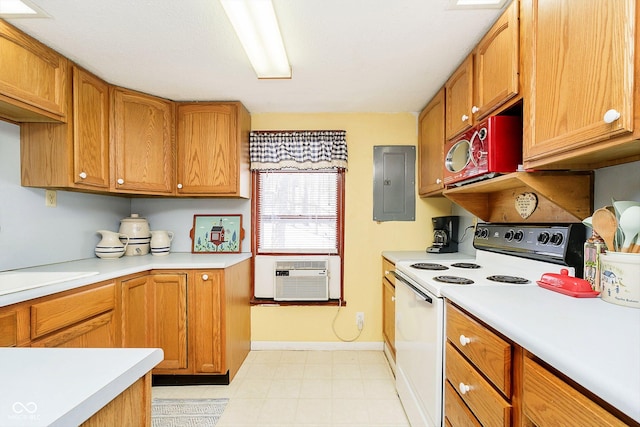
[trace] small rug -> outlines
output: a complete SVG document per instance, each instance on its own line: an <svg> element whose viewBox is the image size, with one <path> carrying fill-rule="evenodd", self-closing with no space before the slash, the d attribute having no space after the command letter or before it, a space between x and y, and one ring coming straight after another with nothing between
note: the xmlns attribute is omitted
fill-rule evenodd
<svg viewBox="0 0 640 427"><path fill-rule="evenodd" d="M215 426L218 420L222 415L228 402L227 398L220 398L216 399L152 399L152 427L211 427Z"/></svg>

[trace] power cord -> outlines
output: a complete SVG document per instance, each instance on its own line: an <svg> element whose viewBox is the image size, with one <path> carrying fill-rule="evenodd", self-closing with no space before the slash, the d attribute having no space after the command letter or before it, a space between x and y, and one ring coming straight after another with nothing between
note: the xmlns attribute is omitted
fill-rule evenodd
<svg viewBox="0 0 640 427"><path fill-rule="evenodd" d="M352 342L357 340L360 336L364 327L364 325L358 327L359 331L357 335L354 338L350 339L346 339L341 337L336 330L335 325L335 323L337 319L340 312L341 306L341 300L339 300L338 310L337 310L336 314L333 319L332 325L332 329L334 333L337 338L344 342Z"/></svg>
<svg viewBox="0 0 640 427"><path fill-rule="evenodd" d="M469 229L471 229L475 228L475 225L471 225L467 227L466 227L463 233L463 234L459 240L459 243L464 241L466 236Z"/></svg>

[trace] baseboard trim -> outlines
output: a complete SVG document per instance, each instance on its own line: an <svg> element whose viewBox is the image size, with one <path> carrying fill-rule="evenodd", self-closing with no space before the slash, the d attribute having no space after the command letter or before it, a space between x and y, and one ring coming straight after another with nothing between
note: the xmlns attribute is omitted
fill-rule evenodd
<svg viewBox="0 0 640 427"><path fill-rule="evenodd" d="M263 341L251 341L251 350L310 350L323 351L346 350L369 350L382 351L384 347L383 342L317 342Z"/></svg>

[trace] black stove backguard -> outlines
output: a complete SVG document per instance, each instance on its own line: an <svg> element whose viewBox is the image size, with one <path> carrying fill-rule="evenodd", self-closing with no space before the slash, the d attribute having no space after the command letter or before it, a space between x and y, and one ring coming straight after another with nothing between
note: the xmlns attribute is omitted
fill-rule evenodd
<svg viewBox="0 0 640 427"><path fill-rule="evenodd" d="M538 260L573 267L576 273L576 277L582 277L583 271L583 250L586 237L586 227L580 223L556 224L509 224L477 223L475 231L473 245L476 249L500 253L518 257Z"/></svg>
<svg viewBox="0 0 640 427"><path fill-rule="evenodd" d="M457 239L459 219L458 216L445 216L441 217L433 217L432 220L434 236L433 237L433 245L425 250L429 253L452 253L458 251L458 243Z"/></svg>

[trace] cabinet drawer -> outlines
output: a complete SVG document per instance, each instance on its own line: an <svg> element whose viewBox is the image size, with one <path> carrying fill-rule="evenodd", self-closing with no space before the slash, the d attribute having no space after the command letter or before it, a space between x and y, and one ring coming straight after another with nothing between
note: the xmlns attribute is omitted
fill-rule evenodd
<svg viewBox="0 0 640 427"><path fill-rule="evenodd" d="M511 359L512 349L511 344L504 340L464 313L450 304L447 304L447 339L457 348L508 398L511 394Z"/></svg>
<svg viewBox="0 0 640 427"><path fill-rule="evenodd" d="M392 272L395 271L395 264L383 257L382 260L382 276L386 278L391 284L395 286L395 277Z"/></svg>
<svg viewBox="0 0 640 427"><path fill-rule="evenodd" d="M481 425L457 393L449 381L445 381L445 413L446 419L450 425L460 427L481 427Z"/></svg>
<svg viewBox="0 0 640 427"><path fill-rule="evenodd" d="M620 420L546 369L531 359L525 358L524 362L523 387L523 411L525 416L539 426L574 425L585 426L620 426L627 425Z"/></svg>
<svg viewBox="0 0 640 427"><path fill-rule="evenodd" d="M44 302L31 305L31 338L34 339L56 330L76 323L115 308L115 283L110 283L100 287L76 293Z"/></svg>
<svg viewBox="0 0 640 427"><path fill-rule="evenodd" d="M468 386L470 388L465 393L460 395L462 399L476 416L483 426L509 426L511 415L511 405L507 402L504 399L458 352L449 342L446 346L446 378L456 387Z"/></svg>

